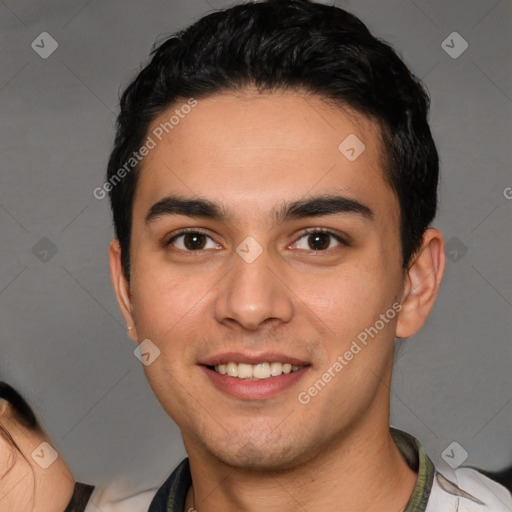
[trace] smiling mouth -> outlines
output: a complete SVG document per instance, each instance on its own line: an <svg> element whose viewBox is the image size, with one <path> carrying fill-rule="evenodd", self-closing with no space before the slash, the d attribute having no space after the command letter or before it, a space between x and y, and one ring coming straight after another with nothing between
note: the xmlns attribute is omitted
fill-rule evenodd
<svg viewBox="0 0 512 512"><path fill-rule="evenodd" d="M273 377L277 377L281 375L296 372L309 365L293 366L289 363L271 362L273 363L265 362L253 365L244 363L229 362L225 364L214 365L209 365L206 367L220 374L239 379L246 380L262 380L269 379Z"/></svg>

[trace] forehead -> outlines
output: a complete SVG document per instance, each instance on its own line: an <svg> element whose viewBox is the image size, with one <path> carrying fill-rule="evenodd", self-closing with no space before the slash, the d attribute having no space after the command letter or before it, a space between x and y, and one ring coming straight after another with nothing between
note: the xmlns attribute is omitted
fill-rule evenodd
<svg viewBox="0 0 512 512"><path fill-rule="evenodd" d="M199 99L193 108L183 108L188 99L177 102L152 122L148 134L154 142L154 147L142 162L134 209L150 206L168 193L211 198L240 209L251 207L253 211L269 210L284 199L296 200L312 194L339 193L355 199L365 197L377 206L395 208L395 197L385 179L383 168L384 161L379 128L376 122L350 109L332 105L315 95L306 95L298 92L260 93L245 91L240 93L226 93Z"/></svg>

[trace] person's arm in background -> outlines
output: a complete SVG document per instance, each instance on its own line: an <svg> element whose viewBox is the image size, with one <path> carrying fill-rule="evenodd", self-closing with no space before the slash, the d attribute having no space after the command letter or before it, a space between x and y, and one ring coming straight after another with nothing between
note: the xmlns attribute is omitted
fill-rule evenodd
<svg viewBox="0 0 512 512"><path fill-rule="evenodd" d="M92 485L76 482L70 469L53 447L51 441L40 425L31 408L19 393L6 383L0 381L0 512L22 511L27 512L105 512L145 512L157 488L138 492L128 491L128 487L118 482L96 488Z"/></svg>
<svg viewBox="0 0 512 512"><path fill-rule="evenodd" d="M62 512L73 497L75 481L69 468L63 459L57 455L30 407L22 397L8 384L0 382L0 512L9 512L20 510L35 512Z"/></svg>

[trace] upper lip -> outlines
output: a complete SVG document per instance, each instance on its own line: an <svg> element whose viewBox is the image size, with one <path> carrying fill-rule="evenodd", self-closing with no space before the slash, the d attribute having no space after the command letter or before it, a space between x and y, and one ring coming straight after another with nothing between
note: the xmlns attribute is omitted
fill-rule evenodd
<svg viewBox="0 0 512 512"><path fill-rule="evenodd" d="M305 366L310 364L302 360L283 354L275 352L267 352L259 354L252 354L237 352L226 352L224 353L218 354L202 360L199 364L207 366L213 366L221 364L225 364L232 362L255 365L261 363L266 362L270 363L275 362L280 362L284 364L288 363L294 366Z"/></svg>

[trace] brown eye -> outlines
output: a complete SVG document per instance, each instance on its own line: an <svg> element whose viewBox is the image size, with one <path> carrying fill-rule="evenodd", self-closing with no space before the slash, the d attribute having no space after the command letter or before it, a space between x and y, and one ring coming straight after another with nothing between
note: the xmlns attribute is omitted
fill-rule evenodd
<svg viewBox="0 0 512 512"><path fill-rule="evenodd" d="M335 233L328 231L316 229L316 230L307 231L293 244L295 248L310 251L326 251L340 245L343 246L349 245L340 236Z"/></svg>
<svg viewBox="0 0 512 512"><path fill-rule="evenodd" d="M194 250L201 249L206 245L206 239L205 235L197 233L188 233L183 236L183 243L186 248L190 250Z"/></svg>
<svg viewBox="0 0 512 512"><path fill-rule="evenodd" d="M169 240L166 245L170 246L175 249L188 252L198 252L204 249L217 249L221 247L213 241L211 237L199 231L184 231L176 235Z"/></svg>
<svg viewBox="0 0 512 512"><path fill-rule="evenodd" d="M328 248L330 244L330 235L326 233L316 233L308 235L308 245L311 250L324 250Z"/></svg>

